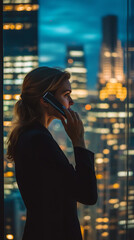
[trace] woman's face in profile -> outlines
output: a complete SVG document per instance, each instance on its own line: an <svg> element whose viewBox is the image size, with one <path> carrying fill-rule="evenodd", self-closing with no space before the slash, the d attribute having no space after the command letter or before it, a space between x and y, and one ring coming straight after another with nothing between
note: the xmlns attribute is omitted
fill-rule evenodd
<svg viewBox="0 0 134 240"><path fill-rule="evenodd" d="M71 85L69 81L70 80L65 80L62 84L60 88L55 92L54 97L64 106L68 109L69 107L70 109L70 106L74 104L74 103L71 97ZM55 109L50 105L49 106L49 116L52 116L57 119L60 119L62 115Z"/></svg>
<svg viewBox="0 0 134 240"><path fill-rule="evenodd" d="M70 106L74 104L74 103L71 97L71 90L72 92L71 87L71 85L69 81L70 80L65 80L61 86L55 93L54 95L57 100L68 109L69 107L70 109Z"/></svg>

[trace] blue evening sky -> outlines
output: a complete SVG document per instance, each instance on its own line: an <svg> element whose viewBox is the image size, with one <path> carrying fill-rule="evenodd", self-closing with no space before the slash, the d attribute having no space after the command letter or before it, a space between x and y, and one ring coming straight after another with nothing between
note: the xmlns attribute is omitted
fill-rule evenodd
<svg viewBox="0 0 134 240"><path fill-rule="evenodd" d="M61 67L66 68L66 47L69 45L83 45L85 53L86 66L88 70L87 79L88 77L88 84L87 82L88 89L96 89L97 77L98 70L99 66L99 56L101 44L102 34L102 17L104 16L113 14L118 16L118 37L122 42L123 45L126 40L126 0L61 0L38 0L40 8L39 9L38 25L39 39L39 62L40 66L46 65L47 66L54 67L58 66Z"/></svg>

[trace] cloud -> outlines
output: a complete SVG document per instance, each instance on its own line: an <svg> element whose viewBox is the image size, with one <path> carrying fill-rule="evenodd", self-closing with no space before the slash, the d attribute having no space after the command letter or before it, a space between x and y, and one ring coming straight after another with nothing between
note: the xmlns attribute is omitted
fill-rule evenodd
<svg viewBox="0 0 134 240"><path fill-rule="evenodd" d="M126 5L125 1L119 0L114 0L110 1L106 0L81 0L63 0L65 1L57 0L39 0L39 6L40 4L39 13L39 48L40 64L48 64L50 67L55 65L63 67L66 65L65 59L66 57L66 45L83 45L85 50L86 63L88 70L88 80L91 84L96 82L96 77L98 70L99 60L99 56L101 44L102 34L102 17L106 15L113 14L118 16L118 37L125 42L126 38L125 24L126 18Z"/></svg>

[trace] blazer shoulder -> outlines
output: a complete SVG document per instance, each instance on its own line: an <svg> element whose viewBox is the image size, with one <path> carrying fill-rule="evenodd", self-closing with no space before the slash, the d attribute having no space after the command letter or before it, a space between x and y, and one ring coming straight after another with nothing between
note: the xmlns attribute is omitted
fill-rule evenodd
<svg viewBox="0 0 134 240"><path fill-rule="evenodd" d="M37 127L26 129L21 133L18 139L17 143L17 147L22 146L20 147L25 146L27 147L30 146L32 143L33 147L35 143L39 144L45 142L43 143L48 142L52 142L54 141L53 137L49 131L49 130L42 126L40 127L42 128Z"/></svg>

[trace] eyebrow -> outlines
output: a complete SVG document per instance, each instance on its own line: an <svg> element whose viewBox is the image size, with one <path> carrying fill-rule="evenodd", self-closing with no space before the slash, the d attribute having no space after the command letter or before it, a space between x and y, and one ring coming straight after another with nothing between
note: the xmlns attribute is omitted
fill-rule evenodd
<svg viewBox="0 0 134 240"><path fill-rule="evenodd" d="M67 90L63 90L62 93L64 93L68 91L71 93L73 91L69 89L65 89Z"/></svg>

